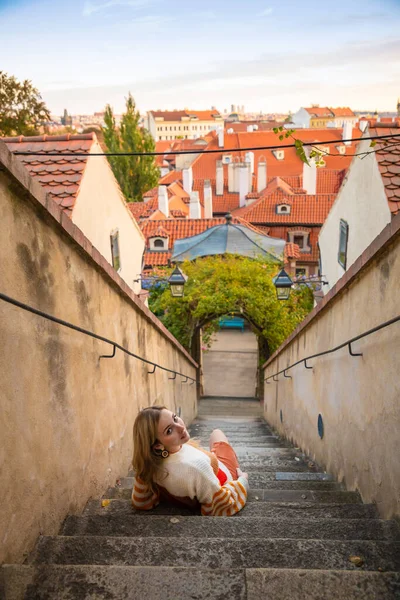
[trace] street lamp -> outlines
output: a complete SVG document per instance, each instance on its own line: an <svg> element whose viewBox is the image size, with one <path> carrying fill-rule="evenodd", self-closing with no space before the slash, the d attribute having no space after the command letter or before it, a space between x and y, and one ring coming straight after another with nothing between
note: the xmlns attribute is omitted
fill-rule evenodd
<svg viewBox="0 0 400 600"><path fill-rule="evenodd" d="M181 271L177 265L174 270L168 280L167 280L170 286L172 297L183 297L184 293L184 285L186 281L187 277Z"/></svg>
<svg viewBox="0 0 400 600"><path fill-rule="evenodd" d="M278 275L273 278L273 282L275 286L278 300L288 300L290 295L291 289L293 282L289 276L283 268L278 274Z"/></svg>
<svg viewBox="0 0 400 600"><path fill-rule="evenodd" d="M274 279L273 277L273 282L276 288L278 300L288 300L289 298L292 286L302 285L306 285L311 288L316 289L313 285L328 285L328 282L325 280L323 275L319 276L313 275L307 278L303 276L300 279L298 278L293 281L283 268Z"/></svg>

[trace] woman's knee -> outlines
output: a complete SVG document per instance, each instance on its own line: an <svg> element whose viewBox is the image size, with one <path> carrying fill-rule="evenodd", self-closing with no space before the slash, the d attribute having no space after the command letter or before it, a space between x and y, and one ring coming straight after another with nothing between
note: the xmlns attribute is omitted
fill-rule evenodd
<svg viewBox="0 0 400 600"><path fill-rule="evenodd" d="M210 449L213 447L214 443L219 442L227 442L229 443L227 438L223 431L219 429L214 429L216 430L213 430L210 436Z"/></svg>

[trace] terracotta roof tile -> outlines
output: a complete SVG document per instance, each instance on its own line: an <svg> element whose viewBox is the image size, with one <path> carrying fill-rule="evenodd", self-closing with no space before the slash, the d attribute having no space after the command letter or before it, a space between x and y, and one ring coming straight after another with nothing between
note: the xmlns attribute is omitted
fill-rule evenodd
<svg viewBox="0 0 400 600"><path fill-rule="evenodd" d="M400 138L389 138L383 142L378 142L375 147L375 155L388 201L389 207L393 215L400 211ZM370 136L381 135L400 134L400 128L395 126L385 128L379 127L379 129L370 129Z"/></svg>
<svg viewBox="0 0 400 600"><path fill-rule="evenodd" d="M1 138L12 152L39 152L39 155L23 156L19 154L18 159L22 162L29 172L44 188L50 195L64 210L70 217L72 212L86 165L87 157L73 157L48 156L49 152L71 153L76 152L89 154L93 145L97 140L94 133L78 135L45 136Z"/></svg>

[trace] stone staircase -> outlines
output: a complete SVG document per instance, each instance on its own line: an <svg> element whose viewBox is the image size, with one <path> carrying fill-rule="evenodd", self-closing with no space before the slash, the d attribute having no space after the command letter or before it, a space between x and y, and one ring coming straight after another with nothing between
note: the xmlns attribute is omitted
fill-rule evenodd
<svg viewBox="0 0 400 600"><path fill-rule="evenodd" d="M380 520L375 505L363 505L359 493L347 491L299 450L275 435L262 418L258 401L211 400L200 402L199 416L190 428L192 437L199 437L205 447L210 433L216 426L223 429L237 452L243 470L249 473L250 491L247 506L236 516L224 518L201 517L186 510L164 505L148 513L134 511L129 503L133 477L123 478L99 500L90 501L81 516L68 516L58 536L40 538L32 555L24 565L4 565L1 571L0 598L7 600L128 600L132 599L165 600L260 600L394 600L400 598L400 532L396 522Z"/></svg>

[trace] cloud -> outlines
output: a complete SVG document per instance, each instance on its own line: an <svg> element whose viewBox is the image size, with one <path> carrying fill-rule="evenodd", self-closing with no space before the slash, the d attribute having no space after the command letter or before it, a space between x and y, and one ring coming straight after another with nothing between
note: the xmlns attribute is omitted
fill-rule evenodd
<svg viewBox="0 0 400 600"><path fill-rule="evenodd" d="M271 7L265 9L259 13L258 12L258 16L263 17L268 16L273 13L273 8Z"/></svg>
<svg viewBox="0 0 400 600"><path fill-rule="evenodd" d="M93 14L115 6L126 6L136 8L141 8L150 4L152 0L107 0L104 2L97 3L90 0L88 0L84 3L83 14L85 16L89 16Z"/></svg>

